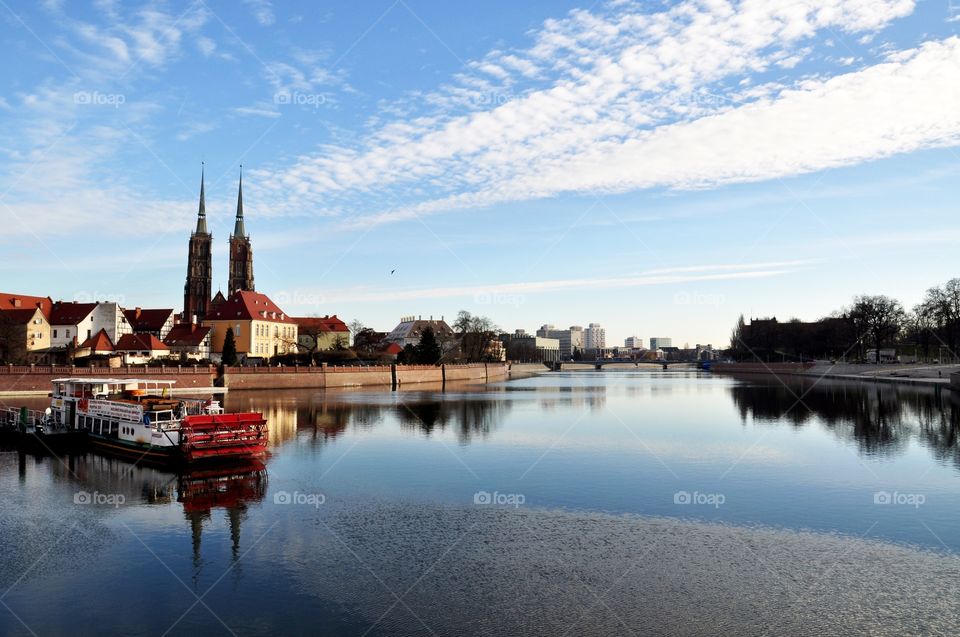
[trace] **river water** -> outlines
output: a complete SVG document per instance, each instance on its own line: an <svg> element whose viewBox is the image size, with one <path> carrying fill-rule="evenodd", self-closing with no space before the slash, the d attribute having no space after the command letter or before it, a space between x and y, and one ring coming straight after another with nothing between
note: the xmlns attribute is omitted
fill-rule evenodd
<svg viewBox="0 0 960 637"><path fill-rule="evenodd" d="M263 462L180 476L90 454L71 458L40 458L8 450L0 453L0 635L251 635L267 633L325 635L876 635L960 635L960 405L940 390L807 379L741 378L684 372L586 371L533 376L485 386L418 387L401 391L235 392L224 398L228 410L262 410L270 422L271 452Z"/></svg>

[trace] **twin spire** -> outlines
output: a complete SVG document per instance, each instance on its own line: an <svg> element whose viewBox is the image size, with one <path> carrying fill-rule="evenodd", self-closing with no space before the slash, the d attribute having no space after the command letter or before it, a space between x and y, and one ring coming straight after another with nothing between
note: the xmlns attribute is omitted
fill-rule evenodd
<svg viewBox="0 0 960 637"><path fill-rule="evenodd" d="M204 163L201 161L201 183L198 216L196 231L197 234L208 234L208 229L206 220L205 201L204 172ZM246 237L243 215L242 188L242 163L240 166L240 177L236 216L234 231L232 236L241 237Z"/></svg>

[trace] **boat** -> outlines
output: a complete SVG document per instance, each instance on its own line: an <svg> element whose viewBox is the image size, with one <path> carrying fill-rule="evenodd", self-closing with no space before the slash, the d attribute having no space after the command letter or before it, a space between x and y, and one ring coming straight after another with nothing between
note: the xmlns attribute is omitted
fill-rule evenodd
<svg viewBox="0 0 960 637"><path fill-rule="evenodd" d="M69 429L66 425L53 423L49 407L45 412L26 408L4 407L0 410L0 443L6 442L14 444L33 452L43 454L53 454L81 448L86 439L83 432Z"/></svg>
<svg viewBox="0 0 960 637"><path fill-rule="evenodd" d="M52 380L51 405L46 414L47 426L60 430L83 431L93 449L113 455L142 461L160 463L192 463L221 459L233 459L259 456L265 453L268 441L266 421L262 414L254 412L225 413L218 400L172 397L174 380L117 379L111 378L61 378Z"/></svg>

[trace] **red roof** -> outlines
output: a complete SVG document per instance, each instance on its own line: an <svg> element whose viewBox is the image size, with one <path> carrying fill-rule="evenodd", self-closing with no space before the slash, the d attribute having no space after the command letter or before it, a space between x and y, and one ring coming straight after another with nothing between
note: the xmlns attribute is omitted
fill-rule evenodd
<svg viewBox="0 0 960 637"><path fill-rule="evenodd" d="M392 355L396 355L402 352L403 348L398 344L394 342L390 342L380 350L385 353Z"/></svg>
<svg viewBox="0 0 960 637"><path fill-rule="evenodd" d="M42 297L4 293L0 293L0 310L10 310L34 308L39 307L43 313L45 317L50 318L53 302L49 297Z"/></svg>
<svg viewBox="0 0 960 637"><path fill-rule="evenodd" d="M83 303L59 301L53 304L49 321L53 325L76 325L83 321L97 307L97 303Z"/></svg>
<svg viewBox="0 0 960 637"><path fill-rule="evenodd" d="M117 342L115 349L118 351L146 351L169 350L168 346L151 334L123 334Z"/></svg>
<svg viewBox="0 0 960 637"><path fill-rule="evenodd" d="M159 332L174 312L172 309L146 309L136 308L134 309L125 309L123 312L132 328L136 332Z"/></svg>
<svg viewBox="0 0 960 637"><path fill-rule="evenodd" d="M164 343L170 346L199 346L210 331L211 327L194 324L181 323L174 326L164 340Z"/></svg>
<svg viewBox="0 0 960 637"><path fill-rule="evenodd" d="M318 317L296 317L292 319L301 329L314 329L320 332L349 332L348 326L340 319L335 315L330 316Z"/></svg>
<svg viewBox="0 0 960 637"><path fill-rule="evenodd" d="M114 351L114 346L104 329L101 330L86 340L80 345L80 349L84 349L88 348L92 351Z"/></svg>
<svg viewBox="0 0 960 637"><path fill-rule="evenodd" d="M252 291L237 291L224 303L210 311L205 318L209 320L257 320L288 324L294 323L294 319L286 314L272 301L266 295Z"/></svg>
<svg viewBox="0 0 960 637"><path fill-rule="evenodd" d="M26 325L31 322L38 308L27 308L23 309L19 309L3 310L0 314L0 322L5 322L12 325Z"/></svg>

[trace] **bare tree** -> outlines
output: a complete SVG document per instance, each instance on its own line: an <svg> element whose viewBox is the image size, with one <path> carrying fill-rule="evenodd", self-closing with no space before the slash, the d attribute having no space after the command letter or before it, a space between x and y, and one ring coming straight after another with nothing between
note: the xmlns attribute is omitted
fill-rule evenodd
<svg viewBox="0 0 960 637"><path fill-rule="evenodd" d="M858 327L858 337L868 339L876 351L876 361L880 361L880 351L885 344L895 340L902 330L905 318L905 313L900 302L887 296L880 295L872 296L865 295L856 297L850 313Z"/></svg>

